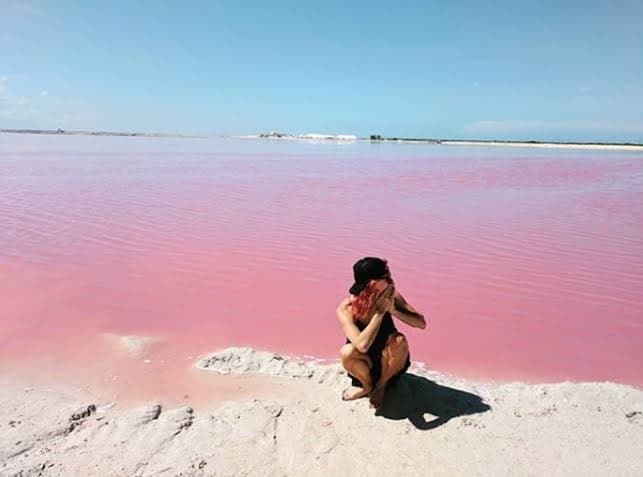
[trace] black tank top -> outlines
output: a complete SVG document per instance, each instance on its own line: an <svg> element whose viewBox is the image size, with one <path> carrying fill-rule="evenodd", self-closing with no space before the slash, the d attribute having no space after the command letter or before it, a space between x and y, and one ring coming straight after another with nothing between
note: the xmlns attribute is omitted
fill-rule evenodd
<svg viewBox="0 0 643 477"><path fill-rule="evenodd" d="M393 322L392 315L387 311L384 315L376 336L368 351L369 355L379 356L379 355L386 345L387 340L389 335L397 330ZM354 321L360 332L369 324L356 320ZM347 338L347 343L350 342Z"/></svg>

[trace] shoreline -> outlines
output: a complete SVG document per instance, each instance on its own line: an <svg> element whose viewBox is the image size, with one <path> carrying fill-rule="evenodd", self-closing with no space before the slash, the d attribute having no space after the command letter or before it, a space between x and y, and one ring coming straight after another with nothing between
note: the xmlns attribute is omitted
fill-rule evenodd
<svg viewBox="0 0 643 477"><path fill-rule="evenodd" d="M0 375L9 372L17 376L22 374L38 378L44 370L62 382L85 382L94 393L113 396L131 403L146 396L180 403L183 399L183 392L173 391L179 387L198 402L211 395L212 386L204 384L198 373L215 371L222 376L298 378L309 374L314 375L321 369L335 369L336 379L341 380L345 373L336 356L301 354L287 350L249 344L222 348L232 350L234 362L206 364L208 358L217 353L206 350L210 347L190 348L162 335L141 335L101 332L92 340L88 335L80 339L83 345L70 344L71 353L53 347L47 352L56 356L55 360L48 358L44 361L34 355L0 354L4 361L0 369ZM548 377L541 374L517 373L487 373L474 367L436 368L421 360L413 359L408 371L436 381L468 383L472 385L493 386L515 385L526 386L545 386L563 384L602 384L629 387L643 392L643 386L636 381L618 380L608 377L595 379L552 374ZM283 370L280 364L288 364ZM165 379L159 381L161 374Z"/></svg>
<svg viewBox="0 0 643 477"><path fill-rule="evenodd" d="M631 144L588 143L564 143L552 142L504 141L466 141L468 140L456 141L446 140L441 143L447 145L482 146L505 147L551 148L552 149L582 149L605 150L610 150L643 151L643 145Z"/></svg>
<svg viewBox="0 0 643 477"><path fill-rule="evenodd" d="M299 379L310 379L319 383L329 383L336 387L339 382L344 383L345 371L341 366L338 359L296 355L247 346L233 346L195 356L194 367L200 370L226 376L257 376L280 377ZM568 379L547 381L538 379L500 379L477 376L472 377L430 368L424 362L412 360L408 372L438 382L460 383L469 386L496 387L516 385L524 387L535 386L579 385L605 385L626 387L643 393L643 387L630 383L626 383L609 380L578 380Z"/></svg>
<svg viewBox="0 0 643 477"><path fill-rule="evenodd" d="M484 140L462 139L400 138L388 138L372 139L348 135L296 135L262 136L257 134L249 135L205 135L170 133L103 131L72 131L28 129L0 129L0 133L9 134L18 134L72 136L127 137L162 138L206 139L253 139L273 141L291 141L315 143L374 143L417 144L455 146L517 147L522 148L566 149L610 150L619 151L643 151L643 144L623 143L598 143L542 141Z"/></svg>
<svg viewBox="0 0 643 477"><path fill-rule="evenodd" d="M529 468L533 475L639 475L643 469L643 456L637 450L643 436L643 390L614 383L570 383L542 384L474 382L438 373L416 365L387 392L383 409L376 415L365 399L343 403L338 394L350 382L337 362L325 364L247 348L227 348L203 355L190 365L203 378L227 385L228 394L197 407L160 401L114 402L65 383L30 386L21 379L0 374L0 474L5 475L155 475L166 472L185 475L334 475L339 472L364 475L400 474L405 475L515 475L515 468ZM237 392L242 381L247 386L244 392Z"/></svg>
<svg viewBox="0 0 643 477"><path fill-rule="evenodd" d="M500 147L568 149L583 149L629 151L643 151L643 144L617 143L589 143L534 141L484 140L468 140L434 139L389 138L373 139L358 137L354 139L347 139L340 136L334 137L321 137L317 138L311 137L286 135L278 137L274 136L264 137L257 135L244 135L240 136L220 136L237 139L249 139L291 142L328 143L341 143L402 144L419 144L439 146L479 146Z"/></svg>

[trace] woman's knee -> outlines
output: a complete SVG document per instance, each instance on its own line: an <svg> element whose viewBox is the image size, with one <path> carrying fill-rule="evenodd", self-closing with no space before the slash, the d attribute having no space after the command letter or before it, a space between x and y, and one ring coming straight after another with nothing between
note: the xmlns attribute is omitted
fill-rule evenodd
<svg viewBox="0 0 643 477"><path fill-rule="evenodd" d="M358 360L366 363L369 368L372 367L372 361L369 355L364 353L359 352L353 344L349 343L344 345L340 349L340 359L342 364L344 364L349 360Z"/></svg>
<svg viewBox="0 0 643 477"><path fill-rule="evenodd" d="M356 350L354 346L350 343L347 343L340 348L340 358L342 362L353 357L354 354Z"/></svg>
<svg viewBox="0 0 643 477"><path fill-rule="evenodd" d="M390 352L396 355L408 353L408 343L405 336L401 333L393 333L388 337L387 342L386 349Z"/></svg>

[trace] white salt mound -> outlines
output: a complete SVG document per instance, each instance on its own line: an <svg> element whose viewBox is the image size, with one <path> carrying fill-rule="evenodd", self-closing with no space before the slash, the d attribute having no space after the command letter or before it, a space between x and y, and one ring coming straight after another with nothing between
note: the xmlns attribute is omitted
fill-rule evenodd
<svg viewBox="0 0 643 477"><path fill-rule="evenodd" d="M334 389L348 385L350 382L344 369L338 361L328 364L323 364L316 358L305 360L299 357L285 356L273 352L256 350L248 347L230 347L222 350L210 353L199 359L196 364L197 368L225 375L229 374L252 375L263 375L293 378L302 378L318 384L324 384ZM471 390L478 389L475 384L440 374L426 369L423 363L412 363L408 373L440 383L448 381L454 383Z"/></svg>
<svg viewBox="0 0 643 477"><path fill-rule="evenodd" d="M255 374L306 379L316 383L323 383L335 385L344 381L345 373L338 363L330 365L321 365L314 361L305 361L300 358L282 356L273 352L255 350L247 347L232 347L206 355L197 361L197 368L222 374Z"/></svg>

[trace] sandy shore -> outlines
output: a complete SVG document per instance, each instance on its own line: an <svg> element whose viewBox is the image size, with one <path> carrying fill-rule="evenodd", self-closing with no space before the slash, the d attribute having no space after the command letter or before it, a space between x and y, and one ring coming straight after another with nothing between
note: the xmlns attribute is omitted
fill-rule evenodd
<svg viewBox="0 0 643 477"><path fill-rule="evenodd" d="M578 149L601 150L628 151L638 151L643 152L643 146L639 145L619 144L601 144L579 143L553 143L539 142L535 143L531 142L513 142L491 141L455 141L445 140L440 143L446 145L475 146L508 147L521 147L555 149Z"/></svg>
<svg viewBox="0 0 643 477"><path fill-rule="evenodd" d="M283 137L262 137L258 135L247 135L245 136L229 136L238 139L259 139L273 141L299 141L319 143L347 142L376 143L417 144L454 146L476 146L499 147L530 148L555 149L576 149L593 150L616 151L636 151L643 152L643 145L631 144L575 143L542 142L516 141L492 141L433 139L420 139L386 138L375 140L353 137L348 138L344 136L334 137L332 135L321 137L283 135Z"/></svg>
<svg viewBox="0 0 643 477"><path fill-rule="evenodd" d="M337 363L306 362L246 348L229 348L201 358L196 365L211 379L235 379L247 375L258 375L271 384L252 396L193 408L186 406L168 407L162 402L127 404L100 402L80 389L61 386L29 387L15 378L0 377L0 475L308 475L485 475L584 475L634 476L643 474L643 390L611 383L568 383L533 385L518 383L477 383L444 376L416 366L388 392L382 412L376 416L366 400L341 402L339 392L348 382Z"/></svg>

